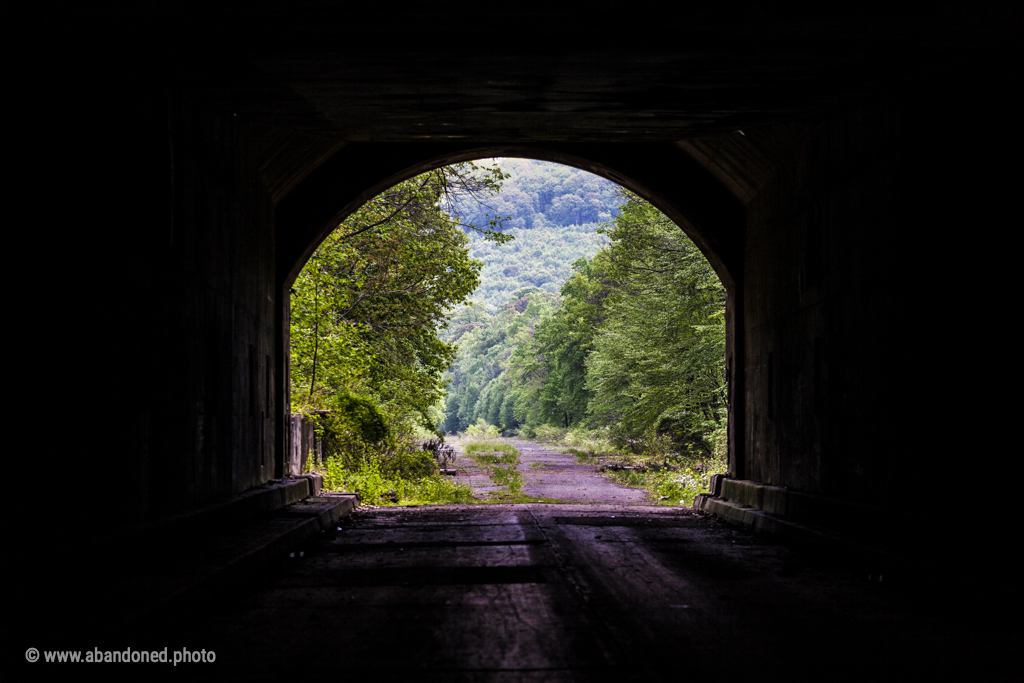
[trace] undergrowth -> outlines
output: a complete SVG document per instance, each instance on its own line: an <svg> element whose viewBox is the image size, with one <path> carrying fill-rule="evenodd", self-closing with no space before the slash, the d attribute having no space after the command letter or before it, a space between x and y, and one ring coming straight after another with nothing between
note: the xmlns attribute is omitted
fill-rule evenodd
<svg viewBox="0 0 1024 683"><path fill-rule="evenodd" d="M610 472L612 479L621 484L645 489L654 497L667 504L691 506L697 494L708 492L711 474L725 471L725 462L698 463L682 464L670 469L648 469L614 470Z"/></svg>
<svg viewBox="0 0 1024 683"><path fill-rule="evenodd" d="M458 503L473 503L472 488L463 484L458 484L438 474L429 474L408 477L399 472L385 473L377 460L367 460L354 467L346 467L339 458L330 458L325 461L322 471L324 489L357 492L363 504L386 505L393 504L412 505Z"/></svg>

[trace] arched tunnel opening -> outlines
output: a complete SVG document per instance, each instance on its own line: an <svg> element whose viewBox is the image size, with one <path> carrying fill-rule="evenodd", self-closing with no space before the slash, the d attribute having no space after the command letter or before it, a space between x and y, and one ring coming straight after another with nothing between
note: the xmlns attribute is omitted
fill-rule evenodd
<svg viewBox="0 0 1024 683"><path fill-rule="evenodd" d="M242 11L140 10L129 32L93 6L33 22L49 79L27 82L25 148L10 254L24 350L9 357L10 386L24 392L11 447L11 525L6 537L15 574L4 611L19 628L8 649L14 678L54 678L53 652L218 651L181 676L278 676L300 656L319 672L333 672L338 660L377 678L585 680L670 677L674 671L793 678L812 668L833 676L906 675L1004 677L1020 644L1018 576L1007 549L1016 542L1013 437L1016 346L1005 322L1013 319L1018 129L1012 64L1020 63L1020 9L942 7L880 17L828 6L809 14L754 7L708 7L676 21L652 22L624 12L597 48L593 31L561 31L572 18L551 8L524 8L508 18L510 31L539 41L505 41L473 56L442 48L464 37L431 7L381 17L391 42L353 33L353 10L320 3L268 3ZM571 165L614 181L652 202L706 253L725 289L729 469L691 509L593 510L587 514L526 503L446 508L430 521L398 507L364 514L292 465L288 296L299 270L330 230L383 190L432 169L471 159L526 157Z"/></svg>
<svg viewBox="0 0 1024 683"><path fill-rule="evenodd" d="M289 287L289 384L293 440L289 466L294 473L316 470L325 475L325 488L357 491L364 503L466 501L494 487L489 478L512 479L502 491L514 501L644 501L644 491L625 492L591 477L589 497L569 470L613 472L622 483L643 487L656 499L690 506L714 473L725 474L728 453L725 360L725 289L691 238L646 200L616 184L576 168L532 160L504 158L442 166L392 186L350 214L320 244ZM538 450L498 443L487 444L495 437L554 439L577 464L535 461ZM456 475L454 488L430 470L429 452L442 474ZM480 450L508 449L498 466L493 455L472 455Z"/></svg>

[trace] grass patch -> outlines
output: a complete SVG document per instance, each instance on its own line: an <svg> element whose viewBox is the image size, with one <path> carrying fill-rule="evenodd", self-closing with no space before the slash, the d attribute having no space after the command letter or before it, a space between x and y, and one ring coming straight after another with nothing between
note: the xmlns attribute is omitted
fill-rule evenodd
<svg viewBox="0 0 1024 683"><path fill-rule="evenodd" d="M406 478L382 472L379 462L369 460L359 465L358 469L346 468L338 458L328 458L322 471L324 488L328 490L355 492L359 494L362 503L376 505L417 505L459 503L464 504L474 502L472 488L466 485L459 484L437 474L432 474L414 478Z"/></svg>
<svg viewBox="0 0 1024 683"><path fill-rule="evenodd" d="M599 457L600 453L592 450L586 451L574 448L567 448L564 452L574 455L577 461L581 463L595 463L599 462ZM604 455L613 455L609 453Z"/></svg>
<svg viewBox="0 0 1024 683"><path fill-rule="evenodd" d="M544 469L548 466L544 463L536 462L530 464L531 469Z"/></svg>
<svg viewBox="0 0 1024 683"><path fill-rule="evenodd" d="M518 472L516 464L511 464L504 466L495 466L490 472L490 476L493 481L499 485L506 486L511 493L516 494L520 492L524 483L521 474Z"/></svg>
<svg viewBox="0 0 1024 683"><path fill-rule="evenodd" d="M566 501L558 499L538 497L521 493L500 492L491 494L491 497L485 500L476 502L481 502L485 504L505 504L512 503L519 504L534 503L557 504L566 504Z"/></svg>
<svg viewBox="0 0 1024 683"><path fill-rule="evenodd" d="M519 462L517 454L499 453L475 453L469 456L469 457L479 464L485 467L485 468L499 464L515 464Z"/></svg>
<svg viewBox="0 0 1024 683"><path fill-rule="evenodd" d="M463 452L486 469L490 478L498 485L506 487L507 491L491 495L501 497L508 496L515 497L521 495L521 490L524 483L523 479L517 468L520 463L520 453L514 446L502 442L490 441L479 441L464 445Z"/></svg>
<svg viewBox="0 0 1024 683"><path fill-rule="evenodd" d="M479 452L494 453L510 453L518 457L519 451L512 445L496 441L476 441L465 445L463 448L465 455L471 455Z"/></svg>

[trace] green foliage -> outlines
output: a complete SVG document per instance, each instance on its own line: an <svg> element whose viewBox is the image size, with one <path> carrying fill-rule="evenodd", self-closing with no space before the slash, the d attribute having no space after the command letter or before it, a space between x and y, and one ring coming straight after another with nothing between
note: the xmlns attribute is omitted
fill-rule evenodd
<svg viewBox="0 0 1024 683"><path fill-rule="evenodd" d="M371 491L390 484L382 499L401 499L397 481L428 481L437 463L410 444L438 427L491 440L491 450L477 453L516 498L522 480L502 449L492 448L499 432L556 440L594 459L616 451L676 470L689 467L704 473L711 462L722 462L728 446L724 422L724 291L713 271L687 236L648 203L580 170L506 158L488 170L467 163L428 173L395 186L357 211L317 251L292 288L292 393L295 410L321 414L322 431L337 443L329 448L332 467ZM648 485L682 495L689 485L674 477ZM472 296L480 306L461 305ZM474 294L482 272L487 280Z"/></svg>
<svg viewBox="0 0 1024 683"><path fill-rule="evenodd" d="M515 236L515 242L505 246L499 246L476 237L470 237L471 256L483 263L481 274L481 284L470 298L476 308L491 315L499 311L521 290L534 288L556 296L562 285L572 274L572 263L592 257L608 240L605 235L597 232L599 224L589 223L581 226L546 226L529 229L512 229L508 234Z"/></svg>
<svg viewBox="0 0 1024 683"><path fill-rule="evenodd" d="M503 462L510 462L519 456L519 451L512 445L498 441L476 441L463 446L463 450L466 455L473 456L479 453L487 453L491 454L501 452L511 459L504 460Z"/></svg>
<svg viewBox="0 0 1024 683"><path fill-rule="evenodd" d="M593 352L587 359L588 387L595 393L588 410L600 424L619 423L623 438L637 437L661 422L664 433L674 434L680 447L693 446L705 451L711 450L705 436L715 424L725 403L724 358L725 337L724 314L724 290L714 271L686 235L654 207L633 196L629 196L609 234L613 241L609 253L608 276L618 284L604 303L607 317L594 341Z"/></svg>
<svg viewBox="0 0 1024 683"><path fill-rule="evenodd" d="M689 464L671 469L652 470L648 469L620 470L612 473L613 479L625 485L646 489L661 502L670 505L692 505L696 496L709 490L711 474L725 472L726 466L725 460L715 460Z"/></svg>
<svg viewBox="0 0 1024 683"><path fill-rule="evenodd" d="M472 256L482 262L481 284L470 298L483 312L493 315L509 301L517 291L533 287L551 294L557 294L562 284L571 274L571 265L581 258L590 258L608 239L595 228L616 215L618 204L617 186L607 180L572 167L532 160L504 158L492 160L504 173L501 192L485 202L464 201L456 203L455 212L464 221L480 224L502 215L502 229L516 238L512 244L501 246L470 231Z"/></svg>
<svg viewBox="0 0 1024 683"><path fill-rule="evenodd" d="M721 438L718 420L709 418L704 412L674 408L661 414L654 426L654 433L660 437L668 439L676 452L693 454L699 456L711 456L716 450L715 438ZM719 406L716 413L724 413L724 406Z"/></svg>
<svg viewBox="0 0 1024 683"><path fill-rule="evenodd" d="M709 456L715 448L710 436L717 429L725 409L724 352L724 291L714 271L686 235L651 205L623 191L625 200L613 224L604 229L612 243L589 260L575 262L573 275L563 284L561 306L544 315L529 338L518 344L507 362L505 394L517 397L512 416L522 435L547 440L564 438L557 430L603 427L602 439L637 453L668 449L681 455Z"/></svg>
<svg viewBox="0 0 1024 683"><path fill-rule="evenodd" d="M440 417L436 406L445 394L442 374L455 357L455 346L440 339L450 309L466 300L478 284L481 263L469 257L467 232L498 244L512 240L497 217L477 225L452 217L455 204L479 201L495 194L505 176L497 167L484 168L468 163L438 169L401 183L378 195L351 215L320 245L296 280L291 291L291 392L294 411L312 416L325 449L325 486L359 491L366 503L423 502L470 502L472 490L438 477L438 456L445 452L436 441L432 453L419 449L414 443L434 433Z"/></svg>
<svg viewBox="0 0 1024 683"><path fill-rule="evenodd" d="M340 456L352 453L358 453L370 448L382 450L395 447L393 437L384 415L372 400L346 393L340 393L330 398L331 411L320 411L315 415L314 422L318 435L322 440L325 456Z"/></svg>
<svg viewBox="0 0 1024 683"><path fill-rule="evenodd" d="M465 430L464 434L469 437L486 437L497 438L500 432L499 428L490 424L481 416L476 424L468 426Z"/></svg>
<svg viewBox="0 0 1024 683"><path fill-rule="evenodd" d="M510 464L503 466L494 466L491 471L491 479L498 484L506 487L512 495L519 494L524 483L521 475L517 470L517 464Z"/></svg>
<svg viewBox="0 0 1024 683"><path fill-rule="evenodd" d="M565 451L575 456L577 461L581 463L590 463L596 461L596 454L591 451L586 451L579 449L569 448Z"/></svg>
<svg viewBox="0 0 1024 683"><path fill-rule="evenodd" d="M532 230L548 226L564 227L604 222L614 218L620 203L615 184L605 179L573 167L541 161L525 159L502 158L493 160L505 174L502 193L485 203L464 202L458 203L455 210L462 220L478 224L486 223L493 216L510 216L503 222L506 229Z"/></svg>
<svg viewBox="0 0 1024 683"><path fill-rule="evenodd" d="M422 429L435 430L438 419L435 406L444 396L443 372L455 357L455 346L441 340L439 334L447 326L447 312L467 298L478 285L481 263L469 257L467 231L498 243L510 240L496 218L479 227L451 217L454 203L480 201L498 191L505 176L498 168L481 168L468 163L438 169L398 184L368 202L349 217L320 245L296 280L291 291L291 370L293 411L306 413L324 409L347 411L351 406L341 405L349 395L367 396L384 416L393 441L411 441ZM367 443L382 443L380 439L366 439Z"/></svg>
<svg viewBox="0 0 1024 683"><path fill-rule="evenodd" d="M728 460L728 422L727 418L723 418L709 436L709 441L712 447L712 458L725 462Z"/></svg>
<svg viewBox="0 0 1024 683"><path fill-rule="evenodd" d="M354 468L348 467L337 457L326 460L324 473L324 487L330 490L358 492L362 503L376 505L400 504L407 505L458 503L465 504L473 502L472 489L465 485L456 483L436 474L412 478L393 471L389 473L377 460L371 459Z"/></svg>
<svg viewBox="0 0 1024 683"><path fill-rule="evenodd" d="M507 464L516 462L516 456L512 454L502 454L489 452L483 453L476 453L470 456L477 464L487 467L500 463Z"/></svg>
<svg viewBox="0 0 1024 683"><path fill-rule="evenodd" d="M592 350L594 338L604 317L602 303L611 289L602 274L602 251L590 262L582 258L574 264L574 274L562 287L562 306L546 315L536 326L529 343L519 345L510 358L508 377L517 390L518 410L513 416L521 422L533 425L544 423L569 428L580 423L587 416L587 409L594 393L588 388L585 362ZM536 431L536 427L530 429L542 439L551 437Z"/></svg>
<svg viewBox="0 0 1024 683"><path fill-rule="evenodd" d="M551 442L555 442L562 441L569 431L568 429L560 426L547 424L539 424L533 427L533 437L540 441Z"/></svg>
<svg viewBox="0 0 1024 683"><path fill-rule="evenodd" d="M557 296L533 288L516 292L515 298L493 316L480 311L475 307L462 309L453 315L451 323L459 349L456 360L450 371L451 383L446 401L446 410L442 429L448 433L465 432L471 435L484 432L470 431L483 422L490 425L501 425L505 433L519 426L516 410L517 403L523 400L517 392L510 390L510 384L503 375L515 348L529 340L535 326L545 313L552 311L557 305Z"/></svg>

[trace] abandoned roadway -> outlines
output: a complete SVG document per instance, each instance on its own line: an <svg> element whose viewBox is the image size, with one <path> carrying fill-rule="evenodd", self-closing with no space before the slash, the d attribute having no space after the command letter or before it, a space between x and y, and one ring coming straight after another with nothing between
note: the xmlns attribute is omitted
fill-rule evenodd
<svg viewBox="0 0 1024 683"><path fill-rule="evenodd" d="M238 594L159 621L155 632L133 634L138 647L163 643L216 651L216 664L190 666L188 676L272 678L299 671L378 681L521 681L678 680L701 675L744 676L748 680L814 679L829 680L998 680L1017 677L1009 663L1020 648L1020 630L976 614L990 607L963 600L962 588L918 581L911 574L877 576L883 568L856 556L803 552L727 526L715 518L678 506L604 504L592 502L573 504L495 504L358 509L334 531L299 549ZM615 486L595 472L575 474L589 479L588 489ZM537 457L550 461L571 456L538 451Z"/></svg>

